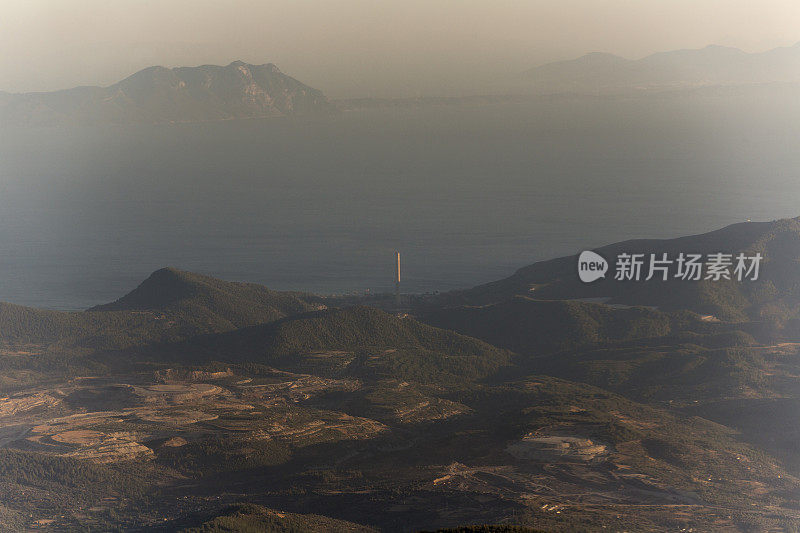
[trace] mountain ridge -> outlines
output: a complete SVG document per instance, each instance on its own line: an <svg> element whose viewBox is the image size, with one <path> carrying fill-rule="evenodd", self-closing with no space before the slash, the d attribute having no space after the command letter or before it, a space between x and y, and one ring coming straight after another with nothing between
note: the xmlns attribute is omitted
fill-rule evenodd
<svg viewBox="0 0 800 533"><path fill-rule="evenodd" d="M613 92L621 90L642 90L708 87L722 85L742 85L800 81L800 43L790 46L776 48L761 52L749 53L737 48L718 45L711 45L696 49L682 49L654 53L638 59L628 59L617 55L601 52L592 52L573 59L547 63L524 71L521 76L537 89L555 92Z"/></svg>
<svg viewBox="0 0 800 533"><path fill-rule="evenodd" d="M715 315L724 320L775 319L781 322L798 315L799 278L796 265L800 259L800 217L763 222L742 222L706 233L669 239L634 239L592 248L609 262L609 275L593 283L582 283L577 276L577 254L537 262L519 269L509 277L461 291L451 291L429 301L435 306L484 305L501 302L518 295L557 300L570 299L605 298L612 304L654 306L667 310L685 309L701 314ZM622 252L652 254L668 253L673 259L679 253L719 253L758 252L764 254L759 280L747 285L733 281L688 281L671 279L633 282L618 282L614 280L615 257ZM646 259L642 269L646 274L649 263Z"/></svg>
<svg viewBox="0 0 800 533"><path fill-rule="evenodd" d="M84 86L52 92L0 93L0 123L20 125L47 125L67 123L89 124L104 123L145 123L190 122L284 116L321 115L333 113L336 109L321 92L285 74L273 63L256 65L235 61L225 66L209 65L170 68L159 66L145 68L108 87Z"/></svg>

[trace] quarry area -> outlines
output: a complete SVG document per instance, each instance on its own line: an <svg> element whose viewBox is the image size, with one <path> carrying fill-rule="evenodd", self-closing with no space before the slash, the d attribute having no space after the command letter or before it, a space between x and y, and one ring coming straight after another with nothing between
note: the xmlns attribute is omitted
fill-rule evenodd
<svg viewBox="0 0 800 533"><path fill-rule="evenodd" d="M177 381L167 373L151 376L136 376L137 381L122 382L109 378L78 378L46 388L14 394L0 399L0 445L105 463L149 459L159 447L180 447L189 442L220 435L233 434L250 439L282 439L301 442L317 439L354 439L369 438L385 430L385 425L375 421L330 411L316 411L311 415L297 403L324 392L356 390L360 385L357 381L328 379L282 372L258 379L239 379L228 373L188 376L205 381Z"/></svg>

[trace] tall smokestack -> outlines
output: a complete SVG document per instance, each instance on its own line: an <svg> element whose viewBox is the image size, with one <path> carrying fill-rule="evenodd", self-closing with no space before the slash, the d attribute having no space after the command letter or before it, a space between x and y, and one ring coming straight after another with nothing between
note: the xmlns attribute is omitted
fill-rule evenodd
<svg viewBox="0 0 800 533"><path fill-rule="evenodd" d="M395 299L395 303L399 310L400 302L400 284L401 280L400 261L400 252L396 250L396 276Z"/></svg>
<svg viewBox="0 0 800 533"><path fill-rule="evenodd" d="M396 269L396 283L399 284L401 280L400 265L400 254L398 250L396 253L396 264L397 262Z"/></svg>

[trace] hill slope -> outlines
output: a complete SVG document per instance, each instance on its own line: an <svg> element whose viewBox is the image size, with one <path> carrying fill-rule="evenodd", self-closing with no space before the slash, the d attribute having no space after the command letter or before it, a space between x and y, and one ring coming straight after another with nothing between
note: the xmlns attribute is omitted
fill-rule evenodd
<svg viewBox="0 0 800 533"><path fill-rule="evenodd" d="M130 293L111 303L98 306L83 312L61 312L29 308L0 302L0 343L15 345L38 344L37 350L80 349L116 349L153 342L174 341L197 335L225 331L273 321L288 316L324 308L323 299L306 294L273 291L256 284L228 282L210 277L166 267L155 272Z"/></svg>
<svg viewBox="0 0 800 533"><path fill-rule="evenodd" d="M479 340L423 324L409 317L403 318L369 307L353 307L344 309L333 309L291 317L270 323L218 334L202 336L164 347L158 356L163 360L174 360L187 364L212 360L229 362L266 364L286 370L361 377L386 377L427 382L483 378L510 362L510 353ZM139 357L152 357L152 349L144 349Z"/></svg>
<svg viewBox="0 0 800 533"><path fill-rule="evenodd" d="M770 222L736 224L709 233L672 239L626 241L594 249L609 262L609 271L605 278L588 284L580 281L577 274L577 255L539 262L520 269L510 277L463 291L451 292L429 302L435 305L483 305L504 301L516 295L534 296L538 299L569 299L608 298L611 303L652 306L667 310L687 309L702 314L714 315L723 320L771 320L780 325L797 316L800 294L800 219L784 219ZM648 271L650 254L666 253L673 261L681 252L703 254L744 252L748 254L761 253L763 257L758 281L689 281L677 279L644 281ZM642 281L618 281L614 279L616 258L620 253L645 254Z"/></svg>
<svg viewBox="0 0 800 533"><path fill-rule="evenodd" d="M284 74L274 64L252 65L237 61L225 66L208 65L168 69L163 67L149 67L109 87L83 87L48 93L7 94L0 99L0 123L30 125L72 123L141 123L186 122L329 113L335 109L320 91L310 87Z"/></svg>
<svg viewBox="0 0 800 533"><path fill-rule="evenodd" d="M178 314L188 321L211 325L217 331L234 329L275 320L287 316L324 308L321 298L302 293L273 291L258 284L224 281L212 277L165 267L153 273L134 290L114 302L94 307L89 311L158 311L167 313L174 319Z"/></svg>
<svg viewBox="0 0 800 533"><path fill-rule="evenodd" d="M304 515L281 512L251 504L239 504L223 510L199 526L182 529L180 533L221 533L235 531L246 532L251 531L269 533L293 533L299 531L327 531L333 533L355 532L362 533L376 533L378 529L316 515Z"/></svg>
<svg viewBox="0 0 800 533"><path fill-rule="evenodd" d="M481 339L492 344L523 354L543 353L589 345L668 335L678 326L692 321L692 316L669 314L646 308L630 308L618 309L603 305L576 301L540 301L518 295L510 300L487 306L468 306L441 309L426 313L420 317L423 322Z"/></svg>

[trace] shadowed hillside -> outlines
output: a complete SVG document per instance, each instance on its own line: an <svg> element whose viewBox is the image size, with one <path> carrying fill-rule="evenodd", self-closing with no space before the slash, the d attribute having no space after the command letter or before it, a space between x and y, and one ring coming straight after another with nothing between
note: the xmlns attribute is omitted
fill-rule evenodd
<svg viewBox="0 0 800 533"><path fill-rule="evenodd" d="M0 302L0 342L18 345L36 344L38 350L46 349L51 350L74 348L89 350L115 349L152 342L173 341L200 334L227 331L247 326L269 322L288 316L324 308L321 298L305 294L273 291L256 284L227 282L210 277L166 268L155 272L129 294L112 303L98 306L83 312L63 312L35 309Z"/></svg>
<svg viewBox="0 0 800 533"><path fill-rule="evenodd" d="M659 307L664 310L686 309L702 314L711 314L723 320L772 319L779 325L797 316L800 294L800 219L785 219L763 223L739 223L709 233L672 239L626 241L594 249L609 261L609 271L604 278L592 283L582 283L577 275L577 255L540 262L520 269L511 277L463 291L454 291L430 302L435 305L481 305L500 302L519 294L542 299L607 298L610 303ZM647 275L650 254L668 253L673 260L680 252L705 254L718 253L760 253L764 256L758 281L687 281L683 280L619 281L614 280L615 258L621 253L641 253L646 255L642 279Z"/></svg>
<svg viewBox="0 0 800 533"><path fill-rule="evenodd" d="M459 376L474 379L486 376L510 362L510 353L479 340L423 324L409 317L401 318L370 307L352 307L344 309L334 309L293 317L262 325L219 334L202 336L180 343L163 347L163 357L186 363L188 354L193 361L210 360L267 364L285 369L360 376L380 376L424 381L451 380Z"/></svg>
<svg viewBox="0 0 800 533"><path fill-rule="evenodd" d="M170 268L164 268L153 273L135 289L115 302L94 307L89 311L159 311L172 315L182 315L188 320L207 323L217 330L238 328L271 321L287 316L324 308L321 298L302 293L272 291L261 285L249 283L229 282L211 277Z"/></svg>
<svg viewBox="0 0 800 533"><path fill-rule="evenodd" d="M690 313L666 313L642 307L626 308L615 308L605 305L576 301L556 301L534 300L521 295L504 302L485 306L466 306L436 310L419 316L423 322L484 340L522 354L543 353L595 344L664 336L699 319Z"/></svg>
<svg viewBox="0 0 800 533"><path fill-rule="evenodd" d="M242 533L293 533L303 531L324 531L333 533L357 532L361 533L378 532L376 529L352 523L315 515L303 515L281 512L250 504L239 504L222 511L217 515L198 526L183 529L180 533L219 533L236 531Z"/></svg>

